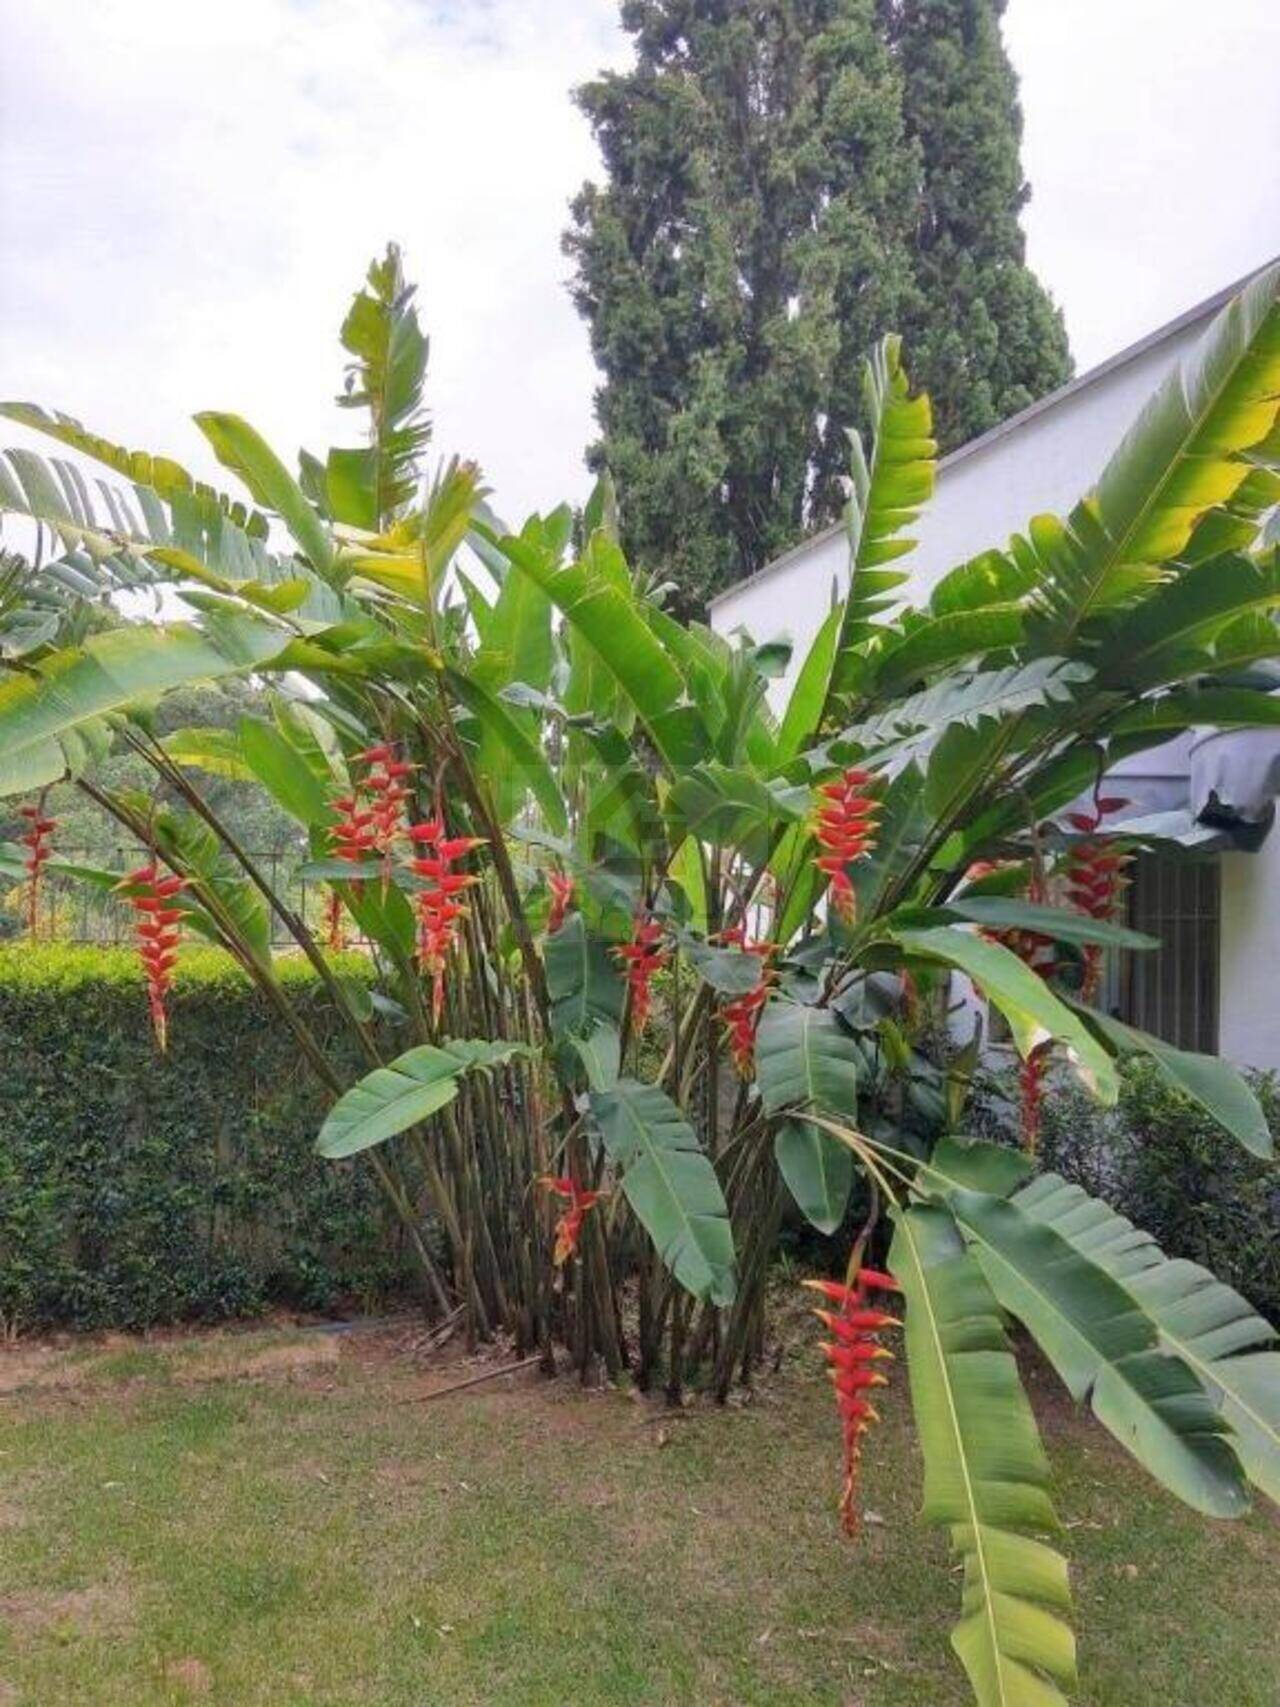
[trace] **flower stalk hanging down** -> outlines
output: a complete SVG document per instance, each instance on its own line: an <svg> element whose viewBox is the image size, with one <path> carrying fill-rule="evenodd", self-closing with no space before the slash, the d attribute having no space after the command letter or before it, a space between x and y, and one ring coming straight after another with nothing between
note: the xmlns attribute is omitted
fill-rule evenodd
<svg viewBox="0 0 1280 1707"><path fill-rule="evenodd" d="M1128 851L1097 835L1104 819L1129 804L1126 799L1103 796L1095 789L1092 813L1067 813L1067 822L1087 839L1072 844L1066 859L1065 884L1067 898L1076 911L1101 922L1112 922L1118 915L1127 882L1127 870L1132 856ZM1101 977L1103 952L1101 944L1083 945L1083 976L1080 996L1086 1003L1095 1000Z"/></svg>
<svg viewBox="0 0 1280 1707"><path fill-rule="evenodd" d="M326 943L331 952L341 952L346 946L343 911L341 899L336 889L330 887L326 895L325 913Z"/></svg>
<svg viewBox="0 0 1280 1707"><path fill-rule="evenodd" d="M359 863L376 851L377 839L372 811L363 808L358 794L354 792L334 797L330 803L339 820L329 832L335 858L348 862Z"/></svg>
<svg viewBox="0 0 1280 1707"><path fill-rule="evenodd" d="M556 1241L553 1256L553 1263L557 1268L565 1266L577 1252L586 1215L605 1194L601 1191L584 1189L572 1176L542 1176L537 1183L561 1199L566 1204L555 1226Z"/></svg>
<svg viewBox="0 0 1280 1707"><path fill-rule="evenodd" d="M172 985L181 931L182 910L172 905L189 880L179 876L162 877L153 861L125 875L115 888L136 890L126 898L135 915L135 931L140 959L146 976L150 1016L158 1047L162 1051L166 1050L168 1037L166 999Z"/></svg>
<svg viewBox="0 0 1280 1707"><path fill-rule="evenodd" d="M52 853L51 836L58 826L57 821L45 815L46 792L42 791L36 803L19 807L19 814L26 822L27 827L17 840L28 849L24 862L25 869L28 875L27 892L27 913L29 933L33 939L37 934L39 918L39 902L44 867Z"/></svg>
<svg viewBox="0 0 1280 1707"><path fill-rule="evenodd" d="M825 1280L807 1280L802 1285L823 1295L835 1308L814 1311L833 1337L822 1346L836 1395L843 1436L843 1478L838 1509L845 1534L854 1535L859 1527L857 1503L863 1437L879 1417L869 1397L874 1389L888 1384L876 1365L894 1356L876 1338L883 1329L899 1325L897 1319L871 1304L871 1294L900 1290L892 1275L861 1266L854 1271L851 1285Z"/></svg>
<svg viewBox="0 0 1280 1707"><path fill-rule="evenodd" d="M816 791L817 812L813 831L822 851L815 859L816 868L828 876L831 902L836 915L850 926L856 921L856 893L848 871L849 865L868 855L874 847L879 803L873 791L878 779L874 772L852 765L840 777L819 786Z"/></svg>
<svg viewBox="0 0 1280 1707"><path fill-rule="evenodd" d="M548 914L546 929L548 935L554 935L563 925L575 893L575 881L572 875L551 871L546 875L551 895L551 904Z"/></svg>
<svg viewBox="0 0 1280 1707"><path fill-rule="evenodd" d="M482 838L468 837L446 838L443 819L439 817L409 825L406 833L415 850L408 868L425 883L414 898L418 929L418 957L421 971L432 979L432 1020L438 1027L443 1010L446 969L460 920L468 911L460 896L480 881L476 875L454 870L455 862L484 843Z"/></svg>
<svg viewBox="0 0 1280 1707"><path fill-rule="evenodd" d="M614 950L624 967L629 994L632 1026L637 1038L645 1031L652 1007L651 981L654 974L666 965L670 956L658 946L662 939L662 927L657 921L636 918L631 941Z"/></svg>
<svg viewBox="0 0 1280 1707"><path fill-rule="evenodd" d="M744 1080L750 1081L754 1075L755 1040L761 1015L766 1004L770 986L777 976L767 964L778 946L770 942L749 942L744 924L723 930L710 940L724 946L732 946L760 960L759 982L750 990L722 1004L719 1017L727 1029L730 1051L738 1072Z"/></svg>

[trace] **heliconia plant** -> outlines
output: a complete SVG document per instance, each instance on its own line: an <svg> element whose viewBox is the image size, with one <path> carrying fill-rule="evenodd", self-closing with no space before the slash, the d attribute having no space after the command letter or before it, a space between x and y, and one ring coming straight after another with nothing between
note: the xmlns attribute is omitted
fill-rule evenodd
<svg viewBox="0 0 1280 1707"><path fill-rule="evenodd" d="M964 1136L965 1066L925 1046L954 982L997 1009L1028 1072L1033 1118L1048 1070L1078 1074L1104 1103L1116 1098L1120 1058L1138 1052L1218 1119L1224 1142L1270 1154L1267 1125L1245 1082L1224 1062L1176 1050L1091 1006L1102 954L1154 946L1120 918L1124 861L1153 837L1098 786L1115 761L1194 726L1275 727L1280 561L1261 524L1280 494L1274 459L1280 395L1280 273L1255 278L1163 385L1079 505L954 568L916 609L902 605L910 530L933 485L929 401L911 394L897 339L886 338L868 364L869 442L851 441L848 578L786 689L787 644L676 621L622 553L607 479L578 517L563 507L509 529L488 505L475 466L454 460L423 484L425 344L395 250L374 266L342 329L367 438L288 467L239 416L204 413L196 423L247 496L238 499L30 404L3 405L4 415L115 474L105 508L69 464L15 451L0 459L0 508L43 533L42 597L65 615L0 680L0 787L24 795L68 777L146 850L161 918L225 946L333 1099L317 1148L372 1168L419 1262L425 1308L475 1341L505 1331L520 1349L678 1398L694 1382L723 1397L763 1361L767 1277L786 1203L828 1236L858 1220L853 1273L830 1283L827 1317L843 1459L842 1519L854 1528L886 1349L901 1353L923 1450L925 1516L947 1528L964 1580L956 1646L979 1702L1038 1707L1062 1700L1076 1669L1047 1463L1006 1327L1019 1322L1069 1390L1168 1493L1220 1519L1280 1492L1280 1370L1271 1330L1239 1295L1016 1150ZM308 838L307 882L324 885L372 962L372 990L343 976L323 941L221 822L202 783L201 765L258 781ZM183 683L239 673L270 686L269 713L218 739L157 737L148 705ZM366 1067L354 1084L339 1075L277 967L273 915L350 1028ZM77 626L77 597L159 585L181 618ZM112 787L99 761L119 748L151 767L156 792ZM168 941L148 955L161 1008L176 964ZM125 874L81 869L72 875L111 891ZM891 1313L872 1274L898 1285Z"/></svg>

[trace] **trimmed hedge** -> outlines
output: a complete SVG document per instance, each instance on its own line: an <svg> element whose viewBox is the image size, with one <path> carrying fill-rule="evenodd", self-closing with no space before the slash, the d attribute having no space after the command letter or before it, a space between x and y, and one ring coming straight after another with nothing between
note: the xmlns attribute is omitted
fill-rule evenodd
<svg viewBox="0 0 1280 1707"><path fill-rule="evenodd" d="M216 1319L256 1313L273 1304L309 1309L373 1305L400 1287L405 1268L368 1169L322 1161L312 1148L327 1102L288 1036L243 973L219 951L193 948L182 956L172 997L169 1052L160 1058L151 1041L144 987L135 955L128 949L20 945L0 949L0 1316L5 1326L137 1327L183 1319ZM319 1038L343 1070L360 1070L347 1037L306 963L282 961L281 973ZM361 977L366 962L352 955L343 971Z"/></svg>

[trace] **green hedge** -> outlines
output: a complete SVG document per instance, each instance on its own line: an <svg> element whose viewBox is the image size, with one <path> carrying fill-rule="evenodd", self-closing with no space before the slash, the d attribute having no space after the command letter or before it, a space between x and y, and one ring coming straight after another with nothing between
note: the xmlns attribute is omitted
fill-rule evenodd
<svg viewBox="0 0 1280 1707"><path fill-rule="evenodd" d="M1123 1063L1120 1100L1113 1110L1104 1110L1069 1075L1059 1072L1044 1103L1040 1147L1042 1164L1097 1195L1154 1236L1168 1255L1196 1261L1239 1290L1269 1319L1280 1323L1280 1163L1260 1161L1243 1150L1192 1100L1169 1086L1150 1062L1135 1056ZM972 1127L1016 1144L1018 1090L1015 1069L989 1076L981 1087ZM1273 1073L1248 1073L1274 1136L1280 1139L1280 1079Z"/></svg>
<svg viewBox="0 0 1280 1707"><path fill-rule="evenodd" d="M135 1327L182 1319L214 1319L256 1313L273 1304L315 1309L374 1304L399 1287L404 1267L367 1169L324 1162L312 1150L326 1102L293 1044L244 975L223 954L198 948L183 955L171 1000L170 1051L160 1058L151 1041L144 988L135 955L127 949L19 945L0 949L0 1314L7 1326ZM284 962L281 975L340 1069L359 1068L309 966ZM347 971L359 976L365 962L353 955Z"/></svg>

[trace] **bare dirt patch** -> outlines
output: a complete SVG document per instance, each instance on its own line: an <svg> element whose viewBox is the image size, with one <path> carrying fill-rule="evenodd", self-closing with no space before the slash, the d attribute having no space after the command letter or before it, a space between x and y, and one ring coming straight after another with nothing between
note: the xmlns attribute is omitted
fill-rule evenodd
<svg viewBox="0 0 1280 1707"><path fill-rule="evenodd" d="M85 1588L58 1592L30 1591L0 1597L0 1623L7 1624L20 1638L50 1631L63 1631L76 1636L106 1637L126 1633L133 1624L132 1596L125 1586L113 1583L91 1585Z"/></svg>
<svg viewBox="0 0 1280 1707"><path fill-rule="evenodd" d="M206 1663L197 1657L189 1656L168 1662L163 1669L166 1682L191 1696L204 1696L209 1694L212 1688L212 1673Z"/></svg>

